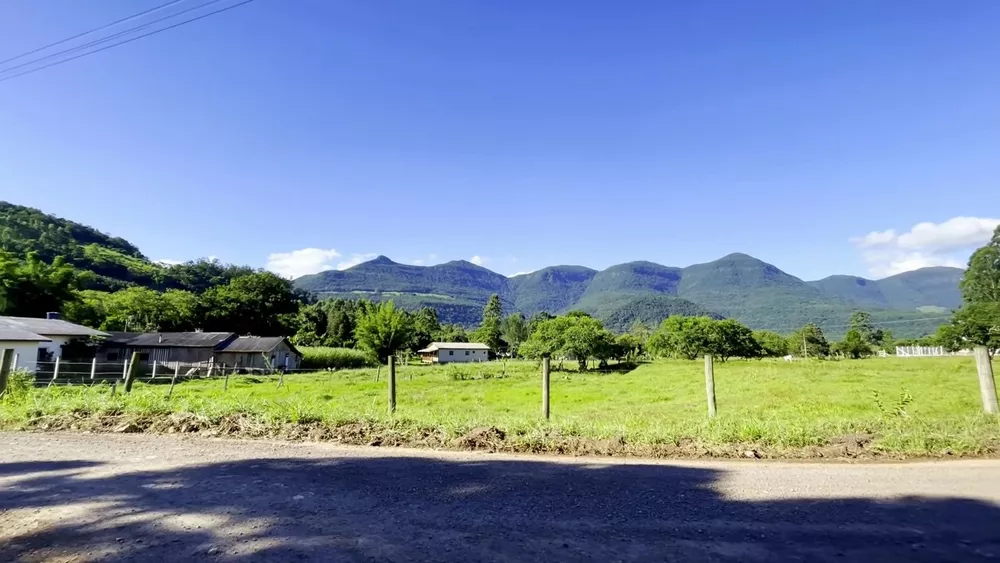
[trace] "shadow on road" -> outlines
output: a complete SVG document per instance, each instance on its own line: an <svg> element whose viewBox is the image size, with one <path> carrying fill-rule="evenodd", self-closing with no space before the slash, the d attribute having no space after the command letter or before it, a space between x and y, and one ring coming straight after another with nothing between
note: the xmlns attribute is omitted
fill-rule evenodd
<svg viewBox="0 0 1000 563"><path fill-rule="evenodd" d="M0 491L0 509L22 515L52 507L80 507L53 525L24 532L0 547L0 561L71 559L167 561L210 558L227 561L265 560L410 561L755 561L794 560L823 561L973 561L1000 554L1000 510L992 505L972 500L916 498L887 502L860 499L832 500L734 501L721 497L712 487L722 475L716 470L647 465L578 465L516 461L451 462L407 457L354 459L267 459L189 466L178 470L112 474L108 471L89 474L91 463L0 464L0 474L21 476L13 485ZM11 525L10 512L0 516L0 526Z"/></svg>

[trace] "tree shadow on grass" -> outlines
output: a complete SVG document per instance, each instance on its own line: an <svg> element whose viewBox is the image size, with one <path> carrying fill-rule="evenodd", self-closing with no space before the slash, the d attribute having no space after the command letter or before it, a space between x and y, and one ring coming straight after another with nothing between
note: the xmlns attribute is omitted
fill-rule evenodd
<svg viewBox="0 0 1000 563"><path fill-rule="evenodd" d="M183 466L179 469L122 473L84 461L0 464L0 475L7 475L0 494L0 561L85 560L124 561L184 561L208 559L230 561L640 561L976 561L1000 554L1000 510L995 505L968 499L920 498L886 501L865 499L736 501L723 498L713 486L725 473L714 469L655 465L591 465L495 460L457 462L411 457L262 459ZM62 519L10 534L12 524L56 508L68 511Z"/></svg>

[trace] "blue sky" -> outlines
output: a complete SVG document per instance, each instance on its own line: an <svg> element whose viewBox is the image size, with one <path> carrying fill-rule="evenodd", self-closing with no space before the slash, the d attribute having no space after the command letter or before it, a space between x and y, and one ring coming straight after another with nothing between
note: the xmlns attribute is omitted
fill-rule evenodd
<svg viewBox="0 0 1000 563"><path fill-rule="evenodd" d="M230 12L34 74L0 83L0 198L80 221L135 242L150 258L181 260L207 256L299 274L381 253L401 262L426 263L472 258L505 275L561 263L602 267L639 258L682 267L740 250L808 280L835 273L882 275L930 264L962 264L970 248L982 243L1000 216L1000 1L550 2L258 0ZM8 0L0 4L0 60L159 4L165 0Z"/></svg>

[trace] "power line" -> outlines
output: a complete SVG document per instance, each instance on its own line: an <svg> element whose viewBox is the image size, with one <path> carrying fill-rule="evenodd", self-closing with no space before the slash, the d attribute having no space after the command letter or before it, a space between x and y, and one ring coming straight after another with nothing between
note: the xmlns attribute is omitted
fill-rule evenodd
<svg viewBox="0 0 1000 563"><path fill-rule="evenodd" d="M114 26L162 9L181 2L185 0L172 0L166 3L132 15L98 27L61 40L32 50L10 58L0 62L1 65L70 41Z"/></svg>
<svg viewBox="0 0 1000 563"><path fill-rule="evenodd" d="M250 3L255 0L243 0L242 2L204 14L134 37L74 56L19 73L1 78L0 82L4 82L12 79L30 74L52 67L56 66L84 57L91 55L147 37L197 21L220 13L225 12Z"/></svg>
<svg viewBox="0 0 1000 563"><path fill-rule="evenodd" d="M17 65L0 70L0 74L2 74L62 55L82 50L111 41L118 38L140 30L145 29L155 24L199 9L219 2L222 0L212 0L195 6L154 20L87 43L43 56Z"/></svg>

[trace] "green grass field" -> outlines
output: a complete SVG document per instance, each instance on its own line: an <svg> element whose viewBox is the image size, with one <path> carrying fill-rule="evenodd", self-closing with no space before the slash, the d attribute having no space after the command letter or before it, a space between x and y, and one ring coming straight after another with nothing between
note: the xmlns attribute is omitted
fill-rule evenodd
<svg viewBox="0 0 1000 563"><path fill-rule="evenodd" d="M458 366L401 366L398 371L397 412L391 417L386 410L386 368L376 383L376 368L286 376L280 389L276 377L233 376L225 393L222 379L184 381L166 401L166 385L137 383L132 395L111 397L107 386L57 386L18 393L0 403L0 427L9 429L74 428L168 431L208 431L224 435L306 437L356 443L442 447L487 447L495 450L667 456L740 456L753 449L762 457L809 457L987 455L1000 451L1000 419L982 414L974 361L970 358L882 358L852 361L732 361L715 365L719 417L707 419L702 362L666 361L644 364L629 372L553 372L550 422L541 417L540 369L532 361Z"/></svg>

